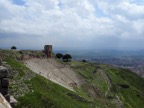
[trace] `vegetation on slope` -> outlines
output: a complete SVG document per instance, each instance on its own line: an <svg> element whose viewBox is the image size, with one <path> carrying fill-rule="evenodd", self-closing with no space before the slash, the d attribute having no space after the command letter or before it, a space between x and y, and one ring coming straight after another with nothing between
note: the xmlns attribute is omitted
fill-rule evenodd
<svg viewBox="0 0 144 108"><path fill-rule="evenodd" d="M113 84L112 87L115 88L114 92L118 94L120 97L123 103L123 106L126 108L143 108L144 102L144 79L138 76L137 74L133 73L130 71L126 69L117 69L112 67L108 67L108 69L107 73L110 79L112 84Z"/></svg>
<svg viewBox="0 0 144 108"><path fill-rule="evenodd" d="M10 90L10 94L14 95L14 97L16 97L18 101L18 103L17 108L26 108L24 107L31 108L89 108L93 107L91 105L92 103L83 98L79 96L78 95L78 94L68 90L65 88L46 79L32 72L21 63L16 60L12 58L6 58L5 60L14 72L10 74L13 74L13 77L11 77Z"/></svg>
<svg viewBox="0 0 144 108"><path fill-rule="evenodd" d="M110 100L110 98L108 101L106 94L106 93L109 94L111 93L107 93L109 90L109 86L110 86L107 81L106 79L106 75L105 74L99 65L91 64L93 63L81 62L72 62L68 64L79 74L85 79L85 83L77 90L81 95L81 92L85 92L85 96L87 93L87 97L88 97L96 103L100 104L98 106L98 107L103 108L103 107L106 108L113 108L111 107L115 108L117 107L117 103L115 101L116 99L114 98Z"/></svg>
<svg viewBox="0 0 144 108"><path fill-rule="evenodd" d="M34 73L30 70L26 68L24 64L16 60L17 56L22 55L18 52L10 51L4 51L5 55L6 55L5 60L7 64L6 64L10 69L10 89L9 87L10 92L18 101L18 103L17 108L26 108L24 107L31 108L86 108L96 108L94 107L101 108L143 108L144 102L144 79L126 69L118 68L111 66L105 65L99 64L101 65L85 62L70 62L62 63L68 65L83 79L83 83L81 87L77 88L76 87L76 92L74 92L70 91L65 88L46 79ZM10 55L13 54L12 56Z"/></svg>
<svg viewBox="0 0 144 108"><path fill-rule="evenodd" d="M68 64L78 73L85 78L86 81L79 91L84 91L90 95L97 103L97 101L102 104L105 106L103 107L115 108L119 107L130 108L143 108L144 102L144 79L132 72L126 69L118 68L112 66L104 65L98 65L89 63L79 62L72 62ZM96 91L97 95L96 95L89 90L90 86L93 86L94 90Z"/></svg>

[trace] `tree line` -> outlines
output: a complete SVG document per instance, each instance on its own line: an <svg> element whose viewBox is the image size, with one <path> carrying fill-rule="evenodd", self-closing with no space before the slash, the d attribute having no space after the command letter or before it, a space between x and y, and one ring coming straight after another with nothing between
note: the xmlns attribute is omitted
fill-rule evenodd
<svg viewBox="0 0 144 108"><path fill-rule="evenodd" d="M56 56L56 58L60 59L58 60L63 60L65 62L71 61L72 57L70 54L66 54L64 55L60 53L57 53Z"/></svg>

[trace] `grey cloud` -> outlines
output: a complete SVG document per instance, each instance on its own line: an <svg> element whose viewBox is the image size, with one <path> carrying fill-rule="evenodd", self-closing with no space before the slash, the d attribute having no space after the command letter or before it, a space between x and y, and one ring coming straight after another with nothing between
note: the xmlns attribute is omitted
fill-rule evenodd
<svg viewBox="0 0 144 108"><path fill-rule="evenodd" d="M57 47L74 48L83 48L95 46L101 48L125 48L133 46L126 43L131 42L133 38L133 44L142 48L141 44L137 45L139 41L137 40L144 40L142 37L144 33L143 29L144 25L143 21L144 17L144 4L139 4L133 0L24 0L25 4L23 5L18 5L11 2L11 0L1 0L0 3L0 46L5 46L4 43L8 43L9 45L16 44L23 49L24 47L41 48L45 44L52 44ZM102 12L103 15L99 17L97 16Z"/></svg>

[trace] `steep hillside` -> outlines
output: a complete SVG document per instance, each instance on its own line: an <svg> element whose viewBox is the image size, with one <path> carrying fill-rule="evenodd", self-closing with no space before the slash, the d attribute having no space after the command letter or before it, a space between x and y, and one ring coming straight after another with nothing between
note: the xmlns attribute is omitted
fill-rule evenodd
<svg viewBox="0 0 144 108"><path fill-rule="evenodd" d="M114 68L116 67L106 65L89 63L85 62L69 62L67 63L49 59L50 60L42 59L30 59L30 61L26 62L27 68L23 62L17 60L16 57L22 55L18 52L11 52L13 53L12 57L10 51L6 52L7 51L2 52L4 56L2 61L4 66L8 67L10 71L10 88L9 86L10 94L13 95L18 101L17 108L75 108L143 108L144 102L144 79L140 77L128 70L120 68ZM75 73L74 76L77 76L75 81L78 85L69 90L69 86L65 86L64 84L60 84L62 81L55 79L56 81L52 80L53 82L47 79L47 75L49 75L49 71L51 72L53 70L57 70L55 75L60 76L64 80L72 81L68 77L72 76L73 79L73 74L68 73L70 72ZM64 70L66 75L62 75ZM51 79L54 78L50 76ZM81 83L76 82L80 81ZM31 70L29 69L31 66ZM61 74L58 73L61 72Z"/></svg>
<svg viewBox="0 0 144 108"><path fill-rule="evenodd" d="M5 61L10 68L11 72L11 81L9 91L10 89L10 94L14 96L18 101L18 103L17 108L26 108L24 107L31 108L86 108L90 107L93 103L94 102L89 101L82 97L77 94L79 93L73 92L59 85L54 83L39 75L34 73L30 70L23 64L12 58L6 58Z"/></svg>
<svg viewBox="0 0 144 108"><path fill-rule="evenodd" d="M124 69L118 69L111 67L106 67L108 68L107 75L108 75L112 85L111 90L111 91L115 93L119 96L123 103L123 106L127 108L143 108L144 102L144 79L140 77L136 74L131 72L131 71Z"/></svg>
<svg viewBox="0 0 144 108"><path fill-rule="evenodd" d="M144 102L144 79L135 74L130 71L125 69L117 68L111 66L105 65L99 65L87 63L76 62L72 62L68 64L77 72L86 79L86 83L82 85L82 89L90 95L91 95L97 100L104 105L111 108L116 108L114 107L121 108L143 108ZM92 91L94 89L96 92Z"/></svg>

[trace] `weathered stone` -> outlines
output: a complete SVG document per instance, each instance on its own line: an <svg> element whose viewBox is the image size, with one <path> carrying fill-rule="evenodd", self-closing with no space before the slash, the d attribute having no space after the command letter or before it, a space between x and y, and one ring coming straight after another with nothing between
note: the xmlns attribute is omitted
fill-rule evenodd
<svg viewBox="0 0 144 108"><path fill-rule="evenodd" d="M7 95L8 93L8 87L6 88L0 88L0 91L2 95Z"/></svg>
<svg viewBox="0 0 144 108"><path fill-rule="evenodd" d="M3 78L2 81L2 87L5 87L3 88L8 87L9 83L9 82L8 78Z"/></svg>
<svg viewBox="0 0 144 108"><path fill-rule="evenodd" d="M17 100L12 96L10 96L10 103L13 108L16 106L17 102Z"/></svg>
<svg viewBox="0 0 144 108"><path fill-rule="evenodd" d="M2 61L0 57L0 67L2 65Z"/></svg>
<svg viewBox="0 0 144 108"><path fill-rule="evenodd" d="M8 102L6 100L0 92L0 108L12 108Z"/></svg>
<svg viewBox="0 0 144 108"><path fill-rule="evenodd" d="M48 58L52 58L52 45L45 45L44 48L44 52L47 56Z"/></svg>
<svg viewBox="0 0 144 108"><path fill-rule="evenodd" d="M8 94L3 96L5 97L5 98L9 103L10 101L10 95Z"/></svg>
<svg viewBox="0 0 144 108"><path fill-rule="evenodd" d="M6 67L2 66L0 66L0 78L4 78L8 77L8 69Z"/></svg>

